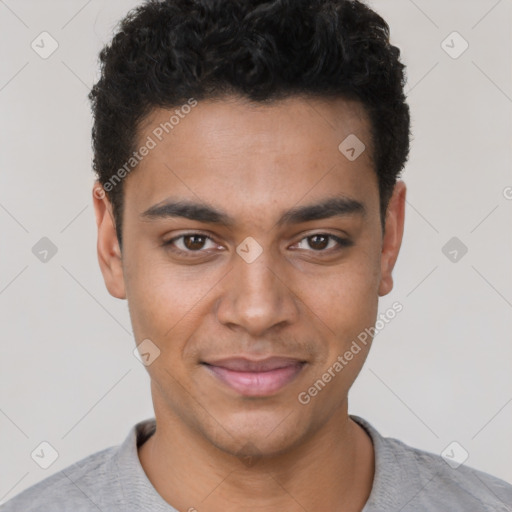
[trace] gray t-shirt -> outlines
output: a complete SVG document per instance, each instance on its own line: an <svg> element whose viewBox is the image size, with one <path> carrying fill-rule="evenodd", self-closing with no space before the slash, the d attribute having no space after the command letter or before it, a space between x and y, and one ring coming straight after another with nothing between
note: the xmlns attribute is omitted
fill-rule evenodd
<svg viewBox="0 0 512 512"><path fill-rule="evenodd" d="M369 434L373 442L375 454L375 474L370 496L362 512L492 512L512 512L512 485L494 477L463 465L455 469L449 466L441 456L413 448L396 439L384 437L364 419L351 415L352 419L362 426ZM178 512L157 493L147 477L139 461L137 448L155 432L155 422L152 418L140 422L132 427L127 437L121 445L107 448L89 456L52 475L22 492L0 507L1 512Z"/></svg>

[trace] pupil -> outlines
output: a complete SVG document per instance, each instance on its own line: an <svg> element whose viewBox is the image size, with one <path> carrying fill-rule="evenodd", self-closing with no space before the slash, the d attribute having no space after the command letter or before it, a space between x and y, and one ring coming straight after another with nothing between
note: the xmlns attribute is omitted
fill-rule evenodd
<svg viewBox="0 0 512 512"><path fill-rule="evenodd" d="M191 250L200 249L201 249L204 244L204 238L206 237L199 235L189 235L184 238L184 243L187 248ZM191 243L190 240L194 240Z"/></svg>
<svg viewBox="0 0 512 512"><path fill-rule="evenodd" d="M309 243L310 247L316 250L323 249L328 245L328 237L327 237L323 235L314 235L308 238L310 239ZM319 239L323 240L318 243Z"/></svg>

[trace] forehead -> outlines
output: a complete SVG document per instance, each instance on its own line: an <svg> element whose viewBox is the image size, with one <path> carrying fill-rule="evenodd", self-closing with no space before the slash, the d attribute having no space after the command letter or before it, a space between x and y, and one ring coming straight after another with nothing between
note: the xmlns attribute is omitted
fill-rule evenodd
<svg viewBox="0 0 512 512"><path fill-rule="evenodd" d="M244 98L229 96L221 98L196 102L194 106L190 107L190 101L171 109L155 108L139 126L138 134L139 142L143 143L146 136L151 136L159 146L170 146L173 141L186 142L185 150L193 147L198 151L215 149L224 142L223 152L229 149L232 153L253 151L284 151L295 149L304 153L313 150L332 149L332 143L351 134L358 135L368 147L371 143L370 136L370 122L365 108L360 102L338 98L333 99L296 96L272 102L268 104L252 102ZM180 147L175 147L176 152L181 154Z"/></svg>
<svg viewBox="0 0 512 512"><path fill-rule="evenodd" d="M377 181L371 156L370 124L364 108L357 102L340 99L318 99L295 97L268 104L253 103L239 98L230 97L222 99L201 101L191 108L155 109L139 127L138 146L152 146L126 181L125 204L131 204L140 212L170 196L181 196L228 208L246 202L249 208L267 208L272 204L282 206L286 203L296 203L303 198L313 199L338 193L348 196L375 196ZM347 158L345 142L360 144L356 149L366 148L356 160Z"/></svg>

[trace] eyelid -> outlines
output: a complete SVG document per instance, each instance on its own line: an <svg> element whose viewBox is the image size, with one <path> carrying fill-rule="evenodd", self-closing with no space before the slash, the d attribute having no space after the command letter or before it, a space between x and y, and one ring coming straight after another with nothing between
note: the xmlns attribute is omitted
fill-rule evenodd
<svg viewBox="0 0 512 512"><path fill-rule="evenodd" d="M334 234L329 232L323 231L316 231L318 232L308 233L303 236L296 242L292 245L297 245L306 239L314 236L321 235L325 236L330 239L335 241L337 243L337 247L328 249L319 250L309 249L308 251L318 254L325 253L325 254L345 248L353 245L353 241L347 236L342 236Z"/></svg>
<svg viewBox="0 0 512 512"><path fill-rule="evenodd" d="M170 242L179 238L187 236L192 236L196 235L203 236L212 240L215 240L213 236L209 232L200 230L193 230L189 231L184 231L180 233L176 234L164 242L166 243Z"/></svg>
<svg viewBox="0 0 512 512"><path fill-rule="evenodd" d="M184 238L188 236L199 236L203 237L217 245L221 245L209 234L199 231L188 231L177 235L167 240L163 241L162 246L169 249L174 252L189 255L207 253L212 250L200 249L196 251L179 249L174 245L177 240Z"/></svg>
<svg viewBox="0 0 512 512"><path fill-rule="evenodd" d="M302 234L301 238L292 245L296 245L308 238L318 235L323 235L336 242L337 243L337 247L322 250L306 249L306 251L318 254L334 252L353 245L353 242L350 238L337 235L324 231L318 231L312 233ZM174 252L187 255L202 254L210 252L212 250L203 249L199 249L195 251L191 250L186 250L180 249L174 246L175 241L188 236L201 236L214 243L221 246L211 235L200 231L188 231L172 237L168 240L163 242L163 246L168 248Z"/></svg>

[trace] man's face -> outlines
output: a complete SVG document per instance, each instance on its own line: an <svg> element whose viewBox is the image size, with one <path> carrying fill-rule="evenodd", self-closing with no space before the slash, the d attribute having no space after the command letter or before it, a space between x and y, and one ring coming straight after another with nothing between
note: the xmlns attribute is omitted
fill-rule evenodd
<svg viewBox="0 0 512 512"><path fill-rule="evenodd" d="M155 110L140 129L139 147L151 137L157 144L124 181L123 246L121 259L106 200L95 200L100 229L100 261L110 293L128 300L136 344L148 339L158 347L160 354L148 367L156 415L229 453L277 453L299 444L346 410L346 396L365 360L370 342L305 405L298 399L344 354L361 332L375 324L379 296L388 293L392 288L391 271L398 253L402 232L404 195L393 195L389 223L383 240L379 210L378 182L372 161L368 121L360 104L337 100L307 100L296 97L267 106L257 106L234 99L200 102L159 141L153 130L170 119L173 111ZM337 148L352 133L366 145L366 150L353 161ZM193 205L219 212L202 215ZM253 362L273 358L259 367ZM309 208L330 203L331 208Z"/></svg>

